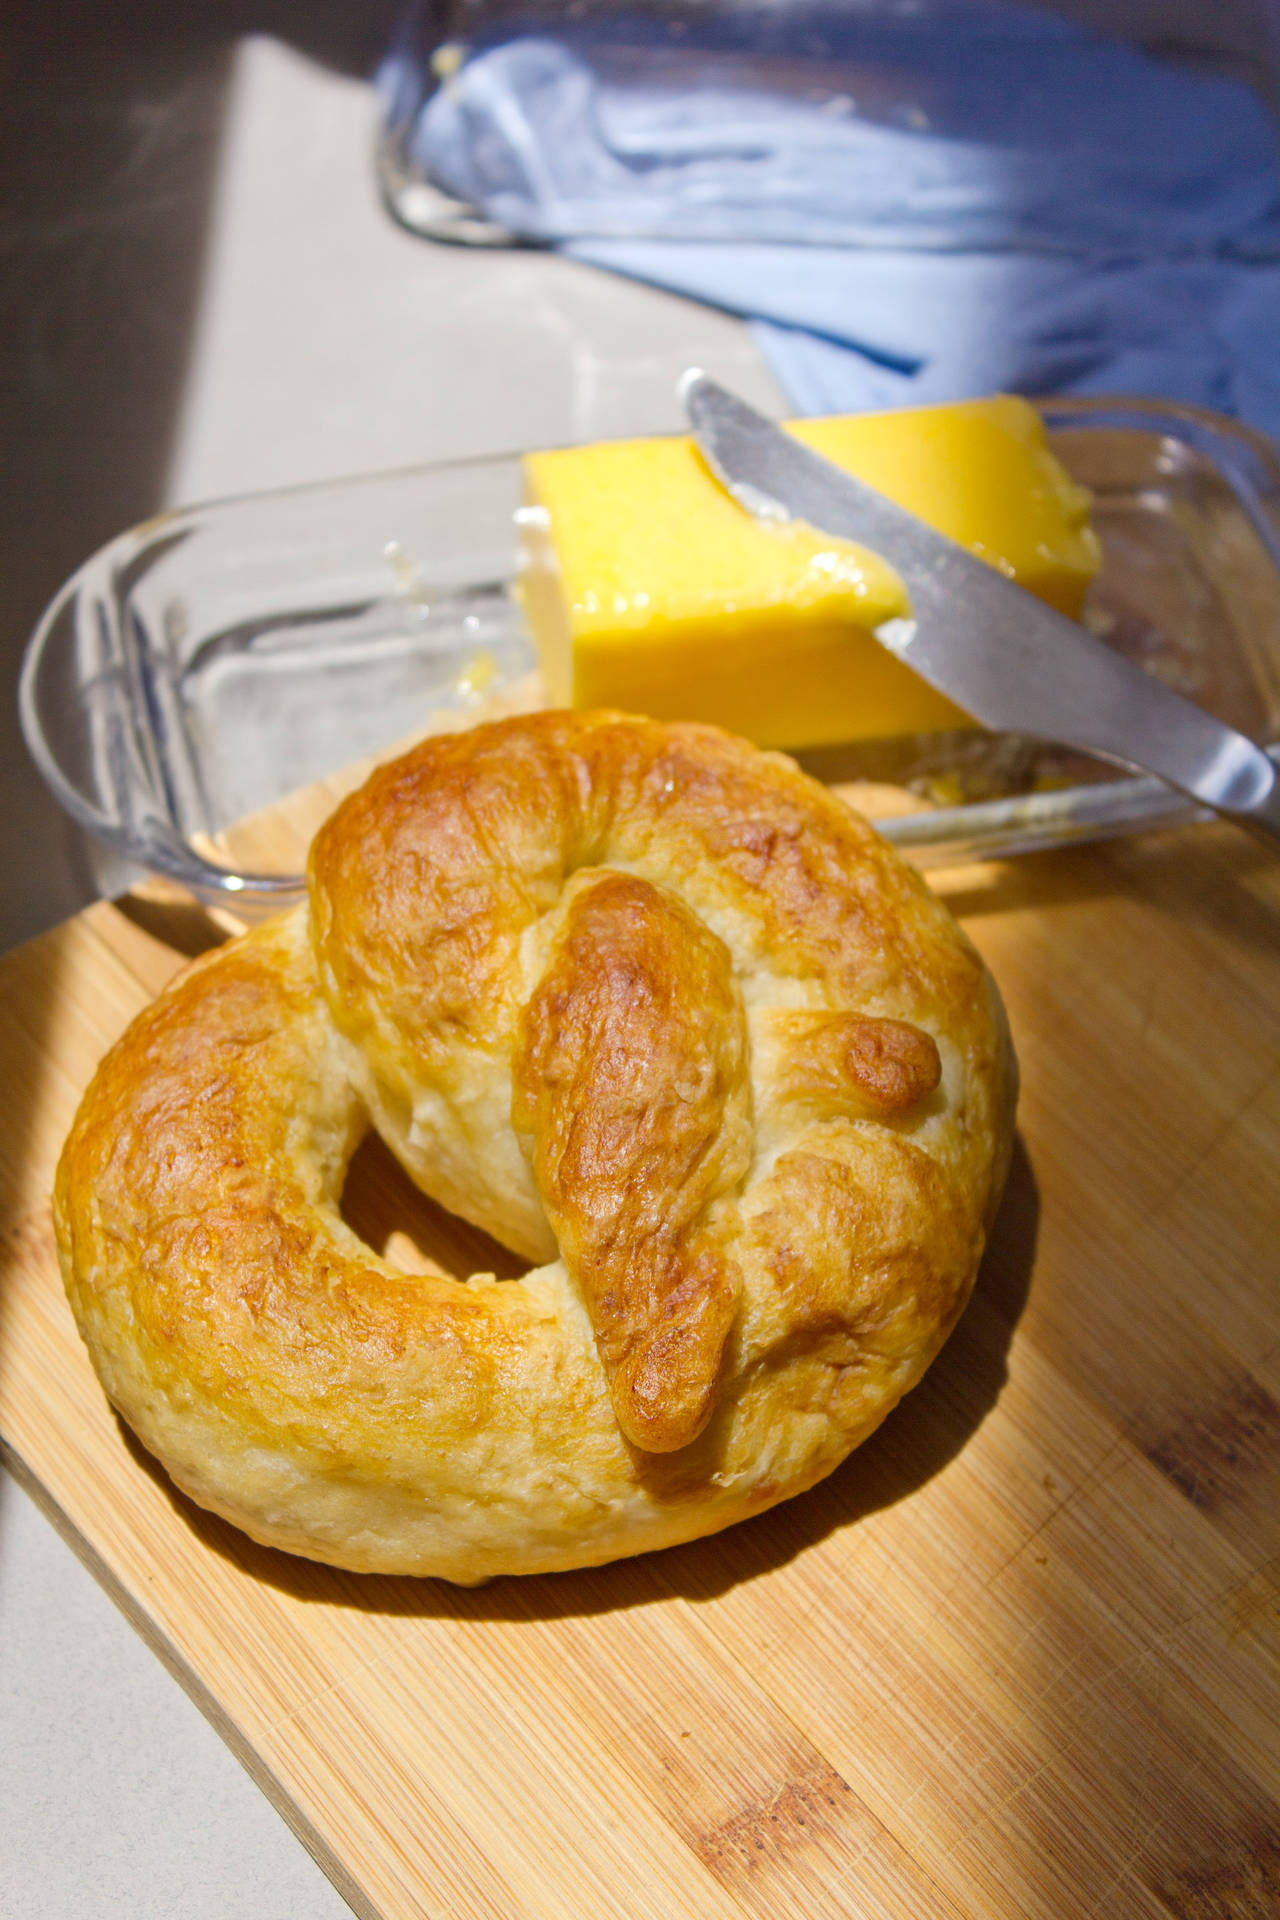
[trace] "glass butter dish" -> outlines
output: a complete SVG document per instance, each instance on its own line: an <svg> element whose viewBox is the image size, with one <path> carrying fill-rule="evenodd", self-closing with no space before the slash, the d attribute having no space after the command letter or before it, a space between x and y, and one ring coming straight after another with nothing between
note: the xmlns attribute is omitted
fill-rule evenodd
<svg viewBox="0 0 1280 1920"><path fill-rule="evenodd" d="M306 846L319 821L372 764L423 734L545 704L534 649L517 596L521 459L513 454L246 497L164 515L121 535L86 562L48 607L28 647L19 691L24 736L51 790L76 821L118 855L242 916L299 898ZM1085 610L1092 631L1232 725L1274 749L1280 742L1280 465L1267 442L1231 422L1196 410L1141 401L1042 402L1055 453L1091 492L1104 561ZM798 756L870 814L887 837L920 863L999 856L1195 819L1196 807L1164 786L1042 742L972 730L857 743Z"/></svg>

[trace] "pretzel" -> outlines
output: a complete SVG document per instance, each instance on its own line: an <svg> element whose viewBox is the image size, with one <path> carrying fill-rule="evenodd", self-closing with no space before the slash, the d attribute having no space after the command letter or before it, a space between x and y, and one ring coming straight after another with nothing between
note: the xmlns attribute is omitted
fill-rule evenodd
<svg viewBox="0 0 1280 1920"><path fill-rule="evenodd" d="M68 1297L108 1396L183 1491L262 1542L352 1569L438 1575L456 1582L597 1563L710 1533L812 1485L867 1437L926 1368L966 1303L1005 1172L1015 1074L1000 1001L976 953L925 884L855 815L788 761L710 729L592 713L541 713L430 740L374 774L324 825L310 853L309 903L198 961L136 1021L98 1070L60 1160L54 1208ZM360 1240L338 1211L347 1163L371 1123L424 1192L533 1263L522 1280L401 1272Z"/></svg>

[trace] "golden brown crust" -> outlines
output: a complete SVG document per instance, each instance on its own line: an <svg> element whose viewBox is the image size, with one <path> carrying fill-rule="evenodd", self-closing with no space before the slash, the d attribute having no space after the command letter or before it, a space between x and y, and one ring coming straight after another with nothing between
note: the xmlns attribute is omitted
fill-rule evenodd
<svg viewBox="0 0 1280 1920"><path fill-rule="evenodd" d="M341 806L313 847L311 906L196 964L109 1054L83 1104L59 1168L55 1214L70 1299L108 1393L184 1488L261 1539L348 1566L475 1578L597 1562L707 1532L813 1483L866 1435L926 1367L967 1299L1009 1152L1014 1076L1002 1011L979 959L939 903L866 825L785 761L715 732L606 715L548 713L425 742ZM544 1265L515 1283L399 1272L356 1239L337 1211L345 1166L370 1118L427 1192Z"/></svg>
<svg viewBox="0 0 1280 1920"><path fill-rule="evenodd" d="M909 1022L865 1017L859 1014L822 1012L783 1016L778 1026L786 1044L775 1083L776 1097L805 1103L829 1115L883 1118L907 1113L935 1091L941 1079L941 1060L934 1038Z"/></svg>
<svg viewBox="0 0 1280 1920"><path fill-rule="evenodd" d="M515 1069L514 1124L529 1140L534 1175L563 1255L584 1296L620 1427L627 1438L648 1451L670 1452L688 1444L709 1418L723 1348L737 1308L740 1280L735 1263L707 1221L714 1202L737 1185L749 1166L751 1145L745 1021L726 946L673 896L636 876L604 872L575 890L548 966L528 1004Z"/></svg>

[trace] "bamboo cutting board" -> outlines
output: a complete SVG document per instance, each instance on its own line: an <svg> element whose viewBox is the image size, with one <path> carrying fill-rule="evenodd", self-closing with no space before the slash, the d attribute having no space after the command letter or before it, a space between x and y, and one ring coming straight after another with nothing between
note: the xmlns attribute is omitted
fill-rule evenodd
<svg viewBox="0 0 1280 1920"><path fill-rule="evenodd" d="M729 1920L857 1915L857 1920L1273 1920L1280 1911L1280 858L1222 826L946 875L944 890L993 967L1009 1005L1024 1075L1019 1144L1007 1195L972 1305L934 1370L866 1447L813 1493L712 1540L608 1568L460 1591L437 1583L339 1574L259 1548L179 1497L111 1417L76 1338L56 1274L47 1202L53 1163L79 1093L102 1050L183 959L216 935L197 910L140 901L96 907L0 963L0 1042L9 1121L0 1142L4 1270L0 1306L0 1431L15 1462L362 1915L501 1920ZM410 1196L386 1159L362 1150L347 1213L371 1241L404 1230L470 1268L468 1238Z"/></svg>

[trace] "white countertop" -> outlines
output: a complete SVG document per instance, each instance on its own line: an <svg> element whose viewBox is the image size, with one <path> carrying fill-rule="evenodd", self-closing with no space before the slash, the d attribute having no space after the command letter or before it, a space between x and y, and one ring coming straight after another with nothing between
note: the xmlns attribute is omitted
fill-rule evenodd
<svg viewBox="0 0 1280 1920"><path fill-rule="evenodd" d="M536 252L476 253L433 247L401 232L379 206L369 165L373 94L361 80L268 38L229 44L213 20L158 53L74 20L53 47L27 28L8 67L10 126L0 230L5 489L0 501L9 558L0 604L10 686L29 624L69 570L108 535L166 504L451 456L678 427L677 375L696 362L775 411L781 402L743 326L728 317ZM228 1750L14 1479L0 1475L0 1920L74 1920L334 1916L349 1910ZM0 728L0 854L8 883L0 946L30 935L93 896L94 873L24 759L9 712ZM352 39L333 0L317 12L340 51ZM47 143L42 153L18 142L26 126Z"/></svg>

